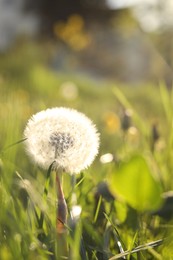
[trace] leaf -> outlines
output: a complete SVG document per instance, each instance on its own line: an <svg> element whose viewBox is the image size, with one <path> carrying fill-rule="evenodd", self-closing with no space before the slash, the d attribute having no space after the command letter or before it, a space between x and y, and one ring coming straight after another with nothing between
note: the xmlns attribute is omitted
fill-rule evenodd
<svg viewBox="0 0 173 260"><path fill-rule="evenodd" d="M101 204L102 200L102 196L100 196L98 202L95 213L93 223L96 223L98 216Z"/></svg>
<svg viewBox="0 0 173 260"><path fill-rule="evenodd" d="M126 201L130 206L139 211L153 210L159 207L162 201L161 196L161 191L162 191L160 183L154 179L150 170L145 160L142 156L134 156L127 162L122 164L116 172L112 174L109 181L111 190L114 194L118 195Z"/></svg>
<svg viewBox="0 0 173 260"><path fill-rule="evenodd" d="M46 181L45 183L43 195L43 199L46 199L48 194L48 190L50 181L50 176L52 169L54 161L49 167L47 173ZM44 220L44 213L45 212L41 211L40 217L38 221L39 230L40 229L42 229Z"/></svg>
<svg viewBox="0 0 173 260"><path fill-rule="evenodd" d="M127 209L128 209L126 204L119 201L120 200L115 200L114 204L116 209L116 216L119 222L119 223L123 223L125 220L127 216Z"/></svg>

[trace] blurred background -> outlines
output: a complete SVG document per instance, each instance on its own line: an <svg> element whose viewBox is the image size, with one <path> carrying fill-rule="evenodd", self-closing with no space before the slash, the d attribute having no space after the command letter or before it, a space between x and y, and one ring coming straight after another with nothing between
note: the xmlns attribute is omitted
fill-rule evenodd
<svg viewBox="0 0 173 260"><path fill-rule="evenodd" d="M0 259L48 259L44 247L38 243L38 235L40 231L34 223L38 220L34 214L36 210L42 214L42 195L46 179L41 170L34 166L26 155L22 141L24 128L28 119L34 114L46 108L63 106L76 109L86 114L97 125L101 141L99 154L92 166L87 170L88 174L77 177L77 200L82 209L82 220L84 239L90 259L105 259L105 252L116 254L123 251L114 248L115 241L120 241L115 230L118 225L121 240L131 252L134 245L141 245L164 237L166 233L171 234L170 240L157 254L152 249L153 257L147 254L139 259L162 259L161 255L172 260L172 226L172 222L173 180L172 176L173 168L173 91L172 87L173 51L173 0L30 0L0 0L0 206L1 210L0 219ZM46 244L48 251L52 252L52 241L54 241L54 227L56 192L49 188L49 206L44 213L46 217L45 240L39 240ZM70 206L73 189L70 181L65 174L65 195ZM72 239L70 248L76 248L76 254L79 254L79 240ZM108 225L109 216L112 220L113 237ZM110 194L108 188L116 195L120 195L120 200ZM163 198L166 204L160 207ZM119 176L119 183L113 176ZM98 258L94 257L97 251ZM78 239L80 234L76 233Z"/></svg>
<svg viewBox="0 0 173 260"><path fill-rule="evenodd" d="M172 86L172 68L173 52L172 48L173 30L173 4L171 0L96 0L92 1L86 0L75 0L70 5L68 0L42 0L38 1L30 0L0 0L0 108L0 117L3 126L0 143L2 147L16 140L21 139L24 126L28 118L34 113L47 107L60 106L66 106L75 108L85 113L95 121L103 137L101 150L114 152L120 144L119 132L123 120L126 115L125 106L116 100L114 87L120 89L133 105L133 109L141 113L141 117L149 122L149 129L158 124L165 115L160 105L160 97L158 93L159 82L163 82L170 90ZM164 124L161 124L161 132L165 133ZM14 121L15 130L11 127ZM106 137L110 135L114 141ZM18 121L18 131L15 129Z"/></svg>
<svg viewBox="0 0 173 260"><path fill-rule="evenodd" d="M40 44L40 48L45 48L45 56L49 52L52 47L54 52L49 61L52 68L57 71L65 71L84 74L95 79L111 79L119 81L137 84L143 82L150 81L157 82L164 79L169 86L172 84L172 50L173 4L171 0L98 0L91 1L87 0L75 0L70 5L68 0L55 0L51 1L45 0L40 1L28 0L0 0L0 49L1 55L10 51L16 46L28 41L32 41ZM44 42L52 44L51 46L43 47Z"/></svg>
<svg viewBox="0 0 173 260"><path fill-rule="evenodd" d="M172 48L173 30L173 4L171 0L96 0L92 1L86 0L74 0L72 4L65 0L43 0L39 1L29 0L0 0L0 63L1 121L5 122L7 129L11 128L11 122L15 120L21 121L20 138L26 120L34 113L50 106L68 106L81 110L93 118L103 132L107 134L115 134L121 123L121 118L124 114L124 108L117 103L112 90L115 86L122 90L126 96L133 104L135 109L142 112L141 116L150 120L151 125L161 117L160 101L157 90L161 81L170 89L172 85L172 68L173 52ZM1 146L7 139L8 131L2 130ZM105 146L108 151L112 143L107 140ZM14 139L14 133L9 135Z"/></svg>

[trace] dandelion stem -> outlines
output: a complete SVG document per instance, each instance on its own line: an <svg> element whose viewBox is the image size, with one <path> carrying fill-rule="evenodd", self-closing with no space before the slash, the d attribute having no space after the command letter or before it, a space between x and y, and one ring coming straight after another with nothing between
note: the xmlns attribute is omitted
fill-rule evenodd
<svg viewBox="0 0 173 260"><path fill-rule="evenodd" d="M56 172L56 176L57 194L58 199L57 212L57 218L56 223L57 233L64 233L66 230L65 226L67 222L67 207L62 187L62 177L60 172Z"/></svg>
<svg viewBox="0 0 173 260"><path fill-rule="evenodd" d="M57 259L68 259L68 255L67 236L67 231L66 227L67 219L67 207L62 187L62 172L58 172L57 170L56 175L57 194L58 201L57 208L56 228L57 234L56 255Z"/></svg>

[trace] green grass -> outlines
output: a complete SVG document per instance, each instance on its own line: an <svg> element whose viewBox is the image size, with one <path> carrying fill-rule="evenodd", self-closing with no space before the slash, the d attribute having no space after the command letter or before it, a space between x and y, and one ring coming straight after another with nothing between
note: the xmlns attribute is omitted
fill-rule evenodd
<svg viewBox="0 0 173 260"><path fill-rule="evenodd" d="M173 170L173 138L172 119L173 103L172 92L167 90L164 85L156 86L149 84L142 86L125 86L116 82L97 82L80 75L69 74L52 71L48 66L51 52L44 56L45 43L42 47L31 44L22 44L7 54L1 55L0 60L0 137L0 259L4 260L17 259L62 259L58 256L60 248L67 244L69 259L87 259L91 260L100 259L127 259L161 259L168 260L173 259L172 238L172 201L164 208L165 203L162 194L173 190L172 174ZM56 202L55 173L51 172L49 186L46 177L46 173L31 163L24 150L23 140L23 131L28 119L33 114L45 108L56 106L65 106L74 108L84 113L93 120L101 134L101 142L100 153L91 167L84 172L76 176L76 186L72 186L72 176L64 174L64 190L69 212L74 204L80 205L83 210L76 222L68 220L68 234L64 237L57 237L55 224L56 214ZM70 81L74 84L78 94L74 99L67 98L63 93L64 83L69 84ZM125 109L131 109L132 113L130 125L125 130L121 126ZM104 153L112 153L115 159L113 162L102 164L99 159ZM160 134L157 140L153 138L152 128L156 122ZM42 213L44 217L43 225L39 229L39 218ZM48 189L48 195L44 196L45 184ZM125 250L126 258L122 258ZM74 202L74 193L77 198Z"/></svg>

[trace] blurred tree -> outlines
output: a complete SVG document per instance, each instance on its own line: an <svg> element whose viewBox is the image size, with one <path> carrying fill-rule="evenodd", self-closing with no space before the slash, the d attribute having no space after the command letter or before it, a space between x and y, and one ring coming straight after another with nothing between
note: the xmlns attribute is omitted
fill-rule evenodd
<svg viewBox="0 0 173 260"><path fill-rule="evenodd" d="M74 14L78 14L82 16L84 19L101 20L105 22L106 19L110 17L115 13L115 10L111 10L106 3L106 0L92 0L94 1L86 0L74 0L71 2L68 0L51 0L53 1L45 0L25 0L25 10L27 11L31 10L37 13L41 20L41 31L47 33L51 32L51 30L55 22L61 21L65 21L69 18L68 17Z"/></svg>

